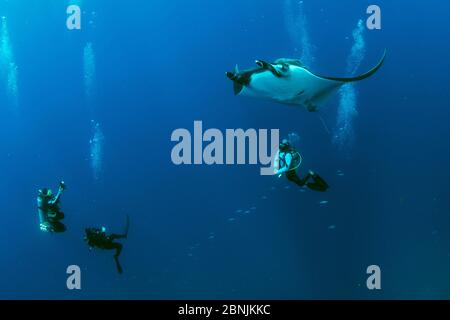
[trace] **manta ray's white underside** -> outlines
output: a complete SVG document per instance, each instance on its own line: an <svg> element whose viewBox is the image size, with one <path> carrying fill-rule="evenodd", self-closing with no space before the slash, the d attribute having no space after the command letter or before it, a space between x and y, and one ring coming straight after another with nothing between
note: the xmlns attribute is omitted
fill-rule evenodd
<svg viewBox="0 0 450 320"><path fill-rule="evenodd" d="M283 76L279 77L275 76L271 71L266 71L253 74L249 85L245 86L239 94L245 96L263 98L285 104L298 105L302 105L310 109L316 109L322 105L329 96L346 82L325 79L315 75L306 69L295 65L290 65L289 70Z"/></svg>

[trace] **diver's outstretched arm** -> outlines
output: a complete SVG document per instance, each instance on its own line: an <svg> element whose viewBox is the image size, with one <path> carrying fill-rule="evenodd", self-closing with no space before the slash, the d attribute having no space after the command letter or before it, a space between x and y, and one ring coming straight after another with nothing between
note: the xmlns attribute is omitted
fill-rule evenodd
<svg viewBox="0 0 450 320"><path fill-rule="evenodd" d="M127 238L128 234L129 226L129 217L127 214L126 219L125 234L111 234L110 237L112 240L116 239L120 239Z"/></svg>
<svg viewBox="0 0 450 320"><path fill-rule="evenodd" d="M128 236L128 228L130 225L130 218L127 214L127 222L125 226L125 232L124 234L120 234L114 233L109 236L109 237L111 240L122 239L126 239Z"/></svg>
<svg viewBox="0 0 450 320"><path fill-rule="evenodd" d="M125 234L128 235L128 233L130 221L129 215L127 213L126 218L126 223Z"/></svg>
<svg viewBox="0 0 450 320"><path fill-rule="evenodd" d="M49 204L53 205L54 204L58 203L62 194L63 190L63 188L59 188L57 195L51 200L50 199Z"/></svg>

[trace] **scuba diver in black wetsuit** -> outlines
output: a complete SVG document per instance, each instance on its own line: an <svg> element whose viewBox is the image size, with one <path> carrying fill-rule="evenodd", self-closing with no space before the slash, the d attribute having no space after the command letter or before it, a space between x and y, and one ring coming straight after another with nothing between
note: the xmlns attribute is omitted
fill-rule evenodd
<svg viewBox="0 0 450 320"><path fill-rule="evenodd" d="M309 171L308 175L304 179L300 178L297 174L297 169L301 166L302 159L299 153L291 145L288 140L284 139L279 147L278 159L274 162L279 165L275 167L275 172L280 178L282 174L286 174L287 179L293 182L302 187L306 185L306 186L312 190L320 192L325 192L329 187L327 183L318 175L311 171Z"/></svg>
<svg viewBox="0 0 450 320"><path fill-rule="evenodd" d="M106 235L106 228L85 228L85 235L84 239L92 251L92 248L96 248L104 250L116 250L114 258L118 272L122 275L123 270L120 264L119 259L123 246L122 244L114 241L114 240L127 238L128 234L129 222L129 217L127 217L126 229L124 234L114 234Z"/></svg>
<svg viewBox="0 0 450 320"><path fill-rule="evenodd" d="M45 232L54 233L58 233L66 231L66 226L60 222L64 219L64 213L60 209L59 204L61 196L66 187L63 181L62 181L59 186L58 192L56 196L53 196L52 190L45 188L38 191L37 203L40 223L40 229Z"/></svg>

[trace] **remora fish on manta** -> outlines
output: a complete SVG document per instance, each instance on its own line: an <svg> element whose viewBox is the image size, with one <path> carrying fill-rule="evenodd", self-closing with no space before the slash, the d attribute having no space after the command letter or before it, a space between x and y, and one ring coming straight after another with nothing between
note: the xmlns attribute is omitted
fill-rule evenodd
<svg viewBox="0 0 450 320"><path fill-rule="evenodd" d="M359 76L346 78L330 77L318 75L307 69L299 60L282 58L277 60L273 63L260 60L256 60L257 68L247 70L240 72L236 66L235 72L226 72L227 77L233 81L235 95L247 96L268 99L279 103L293 105L301 105L311 112L317 111L329 96L346 83L361 81L372 76L380 69L384 62L386 55L386 50L378 65L368 72Z"/></svg>

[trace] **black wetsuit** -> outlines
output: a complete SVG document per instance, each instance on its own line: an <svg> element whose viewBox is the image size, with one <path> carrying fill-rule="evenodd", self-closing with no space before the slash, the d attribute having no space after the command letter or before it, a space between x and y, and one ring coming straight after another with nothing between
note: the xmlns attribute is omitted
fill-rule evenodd
<svg viewBox="0 0 450 320"><path fill-rule="evenodd" d="M320 192L325 192L329 187L327 183L318 175L314 173L308 172L307 176L303 179L298 176L297 171L298 168L293 168L293 169L286 171L286 176L288 180L295 183L299 186L302 187L306 186L312 190ZM282 168L288 165L287 164L285 158L286 154L290 153L293 159L290 165L293 166L292 163L295 163L295 159L300 155L294 150L289 151L280 153L280 162L279 167ZM301 161L298 158L297 161Z"/></svg>
<svg viewBox="0 0 450 320"><path fill-rule="evenodd" d="M95 229L93 228L88 230L87 233L86 239L89 246L95 248L106 250L116 250L114 257L117 269L120 274L124 272L119 261L119 257L122 251L123 245L120 243L113 241L119 239L127 238L127 233L123 234L114 234L108 235L100 229Z"/></svg>
<svg viewBox="0 0 450 320"><path fill-rule="evenodd" d="M48 224L48 226L45 230L48 232L62 232L66 231L66 227L61 221L65 216L61 210L59 204L62 193L61 189L55 197L38 196L37 200L41 229L43 226L43 224Z"/></svg>
<svg viewBox="0 0 450 320"><path fill-rule="evenodd" d="M306 185L309 188L315 191L324 192L328 189L328 185L319 175L315 174L308 173L308 175L303 179L300 178L297 174L296 170L291 170L293 171L288 171L286 174L287 179L293 182L302 187ZM312 182L308 182L311 180L312 178Z"/></svg>

